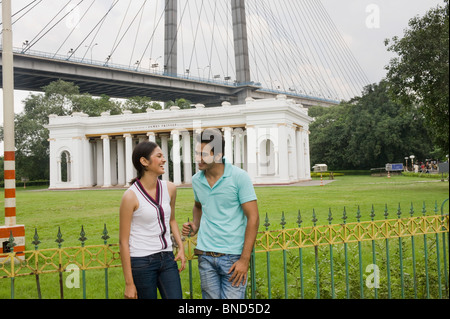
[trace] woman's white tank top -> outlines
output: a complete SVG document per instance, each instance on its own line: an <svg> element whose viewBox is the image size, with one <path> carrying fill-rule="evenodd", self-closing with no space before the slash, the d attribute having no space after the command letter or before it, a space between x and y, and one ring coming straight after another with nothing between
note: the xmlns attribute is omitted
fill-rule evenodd
<svg viewBox="0 0 450 319"><path fill-rule="evenodd" d="M130 257L143 257L166 251L172 251L172 243L170 235L170 219L171 213L170 198L166 181L157 180L157 187L156 198L152 198L145 190L138 179L127 191L133 191L137 196L139 203L139 207L133 214L131 224L129 244L130 252Z"/></svg>

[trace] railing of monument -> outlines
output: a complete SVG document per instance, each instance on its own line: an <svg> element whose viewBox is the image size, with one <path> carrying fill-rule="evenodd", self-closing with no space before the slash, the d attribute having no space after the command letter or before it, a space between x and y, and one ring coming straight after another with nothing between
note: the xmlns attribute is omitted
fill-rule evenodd
<svg viewBox="0 0 450 319"><path fill-rule="evenodd" d="M385 205L382 218L377 220L374 208L370 211L370 221L361 221L362 214L359 208L356 213L357 222L347 223L350 214L344 209L340 217L341 223L332 223L335 219L330 210L327 225L318 225L315 210L312 215L313 226L304 227L301 212L297 217L298 228L286 229L285 213L281 214L281 229L270 230L271 222L266 214L263 226L266 230L258 233L251 261L247 297L251 299L413 299L449 299L448 275L449 219L447 198L439 208L437 202L429 213L424 204L417 213L412 205L406 212L399 207L391 213ZM52 277L52 289L58 290L58 298L64 298L68 289L79 288L81 298L110 298L111 289L123 289L121 271L111 279L111 272L121 268L119 245L107 243L110 238L105 224L101 238L103 245L86 245L88 240L82 226L78 247L63 247L63 234L58 230L56 241L58 248L39 249L40 239L36 230L33 240L34 249L23 252L15 251L0 255L0 298L16 298L16 290L21 288L17 285L23 277L33 278L33 284L28 283L29 298L46 298L46 293L41 290L42 282ZM196 237L187 237L185 241L185 248L188 259L187 268L181 275L186 298L201 298L194 248L196 243ZM92 292L87 273L96 270L101 273L100 291ZM14 239L11 235L7 249L14 250ZM9 291L5 297L5 290Z"/></svg>

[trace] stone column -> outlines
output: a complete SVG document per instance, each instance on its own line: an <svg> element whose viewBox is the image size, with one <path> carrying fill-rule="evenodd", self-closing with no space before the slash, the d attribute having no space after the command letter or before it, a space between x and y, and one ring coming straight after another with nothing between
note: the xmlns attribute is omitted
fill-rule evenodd
<svg viewBox="0 0 450 319"><path fill-rule="evenodd" d="M281 182L289 182L289 159L288 148L287 137L288 139L287 133L287 129L286 124L280 124L278 127L278 159L279 173L279 177Z"/></svg>
<svg viewBox="0 0 450 319"><path fill-rule="evenodd" d="M247 126L246 128L247 132L247 171L252 181L256 181L255 180L257 173L257 164L256 143L256 131L255 127L251 126Z"/></svg>
<svg viewBox="0 0 450 319"><path fill-rule="evenodd" d="M238 128L234 130L234 143L233 148L234 146L234 163L237 167L242 168L241 148L241 141L242 129L240 128Z"/></svg>
<svg viewBox="0 0 450 319"><path fill-rule="evenodd" d="M165 172L162 177L164 181L169 181L169 158L168 142L168 138L169 138L168 134L162 134L160 135L161 139L161 148L163 153L166 160L165 167L164 165L165 171Z"/></svg>
<svg viewBox="0 0 450 319"><path fill-rule="evenodd" d="M110 143L110 139L108 135L102 135L101 137L103 141L103 170L104 180L103 187L111 187L111 154Z"/></svg>
<svg viewBox="0 0 450 319"><path fill-rule="evenodd" d="M148 139L149 141L155 143L156 143L156 134L153 132L149 132L147 133Z"/></svg>
<svg viewBox="0 0 450 319"><path fill-rule="evenodd" d="M173 143L172 148L172 152L173 174L173 181L175 185L181 185L181 165L180 144L180 135L179 131L175 130L174 129L171 133Z"/></svg>
<svg viewBox="0 0 450 319"><path fill-rule="evenodd" d="M191 184L192 180L192 162L191 141L190 134L187 130L182 133L183 148L183 152L184 174L184 183L187 184Z"/></svg>
<svg viewBox="0 0 450 319"><path fill-rule="evenodd" d="M305 172L305 155L303 143L303 130L300 126L297 130L296 134L296 138L297 158L297 163L298 177L299 179L303 179L306 177Z"/></svg>
<svg viewBox="0 0 450 319"><path fill-rule="evenodd" d="M104 179L103 160L103 142L101 139L97 139L96 142L96 163L97 181L96 185L99 186L103 186L104 184Z"/></svg>
<svg viewBox="0 0 450 319"><path fill-rule="evenodd" d="M125 177L126 181L125 179L126 186L127 186L131 185L129 184L133 178L133 172L132 153L133 151L132 138L131 134L124 134L125 142L125 171L126 169Z"/></svg>
<svg viewBox="0 0 450 319"><path fill-rule="evenodd" d="M198 173L199 171L198 164L196 160L196 156L195 154L198 142L199 136L201 135L202 131L201 129L195 129L193 133L193 158L195 165L195 172Z"/></svg>
<svg viewBox="0 0 450 319"><path fill-rule="evenodd" d="M232 135L233 129L230 127L227 127L223 128L224 133L225 145L224 155L227 159L229 162L233 163L233 154Z"/></svg>

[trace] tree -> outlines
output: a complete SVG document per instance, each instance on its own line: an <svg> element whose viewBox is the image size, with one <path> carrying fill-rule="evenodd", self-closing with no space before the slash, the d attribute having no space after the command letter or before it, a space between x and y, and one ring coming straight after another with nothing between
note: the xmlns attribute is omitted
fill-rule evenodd
<svg viewBox="0 0 450 319"><path fill-rule="evenodd" d="M362 96L351 101L332 108L310 108L310 116L316 117L314 122L310 125L311 135L310 139L311 151L311 159L313 163L327 163L331 169L367 169L379 167L384 167L386 163L402 163L405 156L413 154L418 158L427 158L432 150L432 144L424 127L423 118L416 110L402 110L397 103L393 102L388 95L387 82L383 81L378 84L369 85L365 88Z"/></svg>
<svg viewBox="0 0 450 319"><path fill-rule="evenodd" d="M183 98L179 98L181 99L176 99L174 103L174 101L169 101L166 103L166 107L169 108L173 106L177 106L181 108L179 109L188 109L192 108L192 104L190 101Z"/></svg>
<svg viewBox="0 0 450 319"><path fill-rule="evenodd" d="M133 98L130 102L126 101L123 106L121 102L112 99L104 94L97 98L85 93L81 94L79 91L79 87L72 83L59 80L49 84L43 88L44 94L30 94L24 101L24 111L15 116L16 178L27 177L31 180L47 180L49 175L49 131L43 126L49 123L49 115L54 114L60 116L70 115L74 112L83 112L90 116L100 116L102 112L110 112L111 115L121 114L123 110L132 105L137 107L129 107L133 111L140 111L143 107L147 108L149 99L147 98ZM0 126L0 140L3 140L3 128ZM151 107L158 108L158 104L152 103Z"/></svg>
<svg viewBox="0 0 450 319"><path fill-rule="evenodd" d="M161 110L162 106L158 103L156 102L152 102L152 99L148 97L143 97L138 96L127 99L124 103L123 109L130 110L134 113L144 113L148 110L146 109L152 108L156 110Z"/></svg>
<svg viewBox="0 0 450 319"><path fill-rule="evenodd" d="M409 29L406 29L402 40L397 37L384 41L389 51L397 53L398 57L391 59L390 64L386 67L390 93L393 99L404 107L411 109L418 108L419 112L424 116L427 129L435 144L448 154L449 146L449 1L445 0L445 7L439 6L430 10L422 17L415 17L409 21Z"/></svg>

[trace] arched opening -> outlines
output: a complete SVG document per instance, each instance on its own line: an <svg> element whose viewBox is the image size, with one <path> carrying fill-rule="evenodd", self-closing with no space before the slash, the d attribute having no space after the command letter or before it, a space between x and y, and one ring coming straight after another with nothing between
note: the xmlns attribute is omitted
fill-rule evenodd
<svg viewBox="0 0 450 319"><path fill-rule="evenodd" d="M71 182L71 160L70 153L67 151L63 151L60 156L60 161L61 165L60 166L60 181L66 183Z"/></svg>

